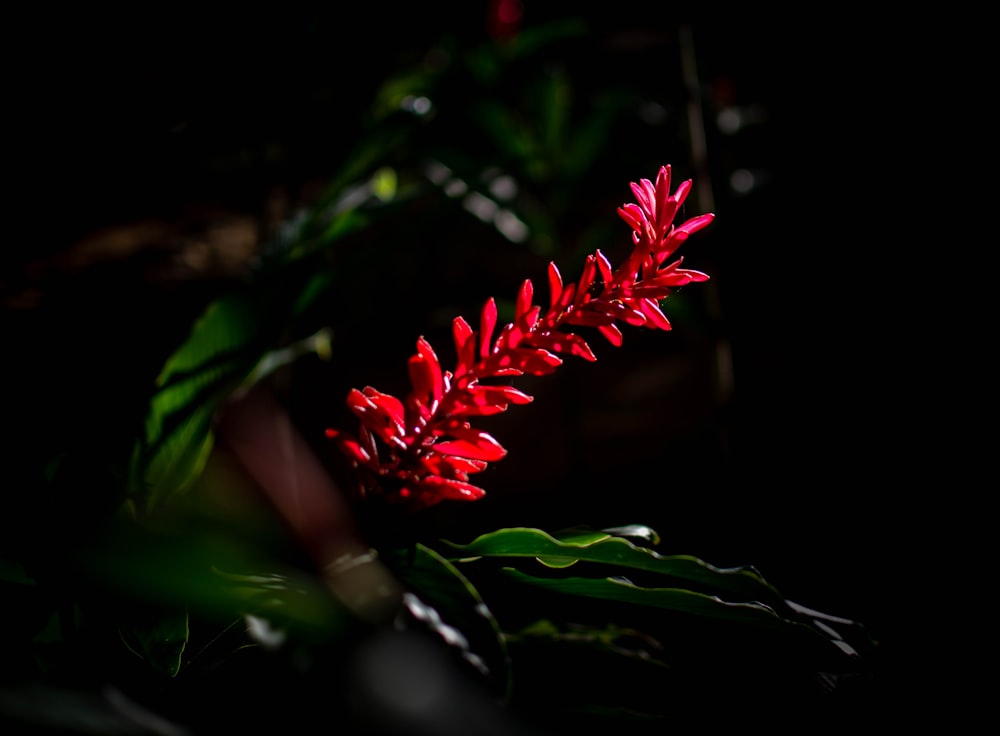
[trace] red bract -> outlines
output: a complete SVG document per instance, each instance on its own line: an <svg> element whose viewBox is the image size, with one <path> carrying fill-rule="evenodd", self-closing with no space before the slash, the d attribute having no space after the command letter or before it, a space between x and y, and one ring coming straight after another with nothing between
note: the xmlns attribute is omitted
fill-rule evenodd
<svg viewBox="0 0 1000 736"><path fill-rule="evenodd" d="M692 187L689 179L670 192L671 167L662 166L654 183L647 179L630 185L637 201L618 208L619 215L632 228L634 248L617 270L600 250L587 257L579 281L565 285L555 262L548 267L549 301L546 309L534 304L533 282L525 279L517 295L514 319L497 331L497 307L492 297L482 307L477 332L460 316L452 320L456 360L454 371L445 371L431 345L422 337L417 340L417 352L409 359L410 393L402 400L369 387L351 390L346 403L361 422L358 436L332 429L326 431L356 468L360 493L381 493L389 502L402 502L417 510L447 500L476 500L486 493L468 479L506 455L506 451L490 434L472 427L469 419L504 412L510 404L528 404L533 398L512 386L488 383L491 379L550 374L562 363L561 354L596 361L596 356L584 338L572 331L572 326L593 327L613 345L621 345L623 337L619 324L665 330L672 327L658 304L677 287L709 279L703 272L681 268L682 258L665 263L690 235L712 223L714 214L702 214L675 226L672 222Z"/></svg>

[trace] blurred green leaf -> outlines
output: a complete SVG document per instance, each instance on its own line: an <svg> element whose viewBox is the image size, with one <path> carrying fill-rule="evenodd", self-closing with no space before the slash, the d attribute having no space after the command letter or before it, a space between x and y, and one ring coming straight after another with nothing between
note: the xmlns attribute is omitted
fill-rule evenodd
<svg viewBox="0 0 1000 736"><path fill-rule="evenodd" d="M305 638L328 637L339 631L348 616L320 578L280 560L263 542L241 536L240 531L190 514L157 519L157 525L141 522L124 513L119 515L98 542L82 553L73 571L115 599L130 602L123 606L115 606L115 618L124 624L123 639L140 652L175 620L179 629L180 611L226 624L246 614L258 615ZM167 613L167 619L160 620L158 614Z"/></svg>
<svg viewBox="0 0 1000 736"><path fill-rule="evenodd" d="M130 470L132 494L141 512L150 511L172 494L187 487L203 468L213 444L211 426L215 411L248 376L260 357L257 311L261 307L243 293L234 293L223 297L212 303L194 325L186 341L169 358L156 381L156 391L150 402L143 433L134 447Z"/></svg>

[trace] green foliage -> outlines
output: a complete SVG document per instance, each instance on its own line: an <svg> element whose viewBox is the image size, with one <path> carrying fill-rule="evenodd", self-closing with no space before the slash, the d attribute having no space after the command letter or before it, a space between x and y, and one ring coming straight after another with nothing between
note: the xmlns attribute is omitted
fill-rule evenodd
<svg viewBox="0 0 1000 736"><path fill-rule="evenodd" d="M719 568L687 555L662 555L621 535L655 536L649 529L637 528L612 530L574 529L555 534L532 528L501 528L461 545L441 540L437 546L458 572L462 586L474 585L491 615L496 617L511 657L511 702L519 706L536 702L537 694L519 677L534 661L565 662L566 670L549 664L550 673L570 683L586 672L588 700L560 702L554 694L543 707L582 715L599 706L624 718L667 717L669 700L661 700L654 689L644 699L631 692L627 709L616 684L655 681L665 688L675 679L700 677L707 667L734 668L748 676L766 679L778 671L807 679L810 673L828 672L847 677L863 673L876 645L862 624L804 608L786 599L751 567ZM399 560L392 569L423 596L447 581L432 582L418 575L419 566ZM476 641L494 646L481 636Z"/></svg>

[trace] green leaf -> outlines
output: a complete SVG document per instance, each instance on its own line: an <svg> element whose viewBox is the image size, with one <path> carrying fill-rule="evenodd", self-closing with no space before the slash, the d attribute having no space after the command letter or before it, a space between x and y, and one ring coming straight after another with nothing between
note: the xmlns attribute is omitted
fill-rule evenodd
<svg viewBox="0 0 1000 736"><path fill-rule="evenodd" d="M639 631L610 624L601 626L561 625L543 619L508 637L517 672L516 688L512 695L512 703L519 708L539 709L560 726L560 733L580 730L570 724L568 717L583 717L579 724L589 731L595 730L593 716L601 713L618 722L662 718L669 702L663 695L676 692L678 681L685 675L663 660L663 655L670 655L659 642ZM557 682L560 698L552 698L553 687Z"/></svg>
<svg viewBox="0 0 1000 736"><path fill-rule="evenodd" d="M250 373L260 357L258 326L254 306L243 293L233 293L212 303L194 325L186 341L168 359L156 382L156 391L151 399L143 434L134 447L130 470L131 487L140 510L149 511L174 493L185 488L199 475L212 448L211 423L216 410Z"/></svg>
<svg viewBox="0 0 1000 736"><path fill-rule="evenodd" d="M230 293L212 302L194 324L187 338L166 362L155 383L141 436L134 445L130 465L130 486L139 513L147 513L178 492L187 488L201 473L213 447L212 423L217 410L237 389L245 389L309 351L323 356L330 352L330 332L323 330L288 346L279 346L281 336L329 290L334 281L330 272L321 270L305 255L320 254L320 247L363 226L368 220L356 212L362 204L392 200L398 186L394 170L383 168L374 173L371 180L350 189L345 185L330 191L331 201L318 206L287 226L270 247L277 255L264 260L268 268L243 290Z"/></svg>
<svg viewBox="0 0 1000 736"><path fill-rule="evenodd" d="M281 368L290 364L306 354L315 354L325 359L331 354L331 331L327 329L321 329L317 333L282 348L265 353L244 383L243 388L254 385Z"/></svg>
<svg viewBox="0 0 1000 736"><path fill-rule="evenodd" d="M269 341L276 340L278 329L274 312L265 314L269 301L243 292L227 295L212 303L195 324L186 341L170 356L158 378L146 417L143 436L134 446L130 471L134 499L142 512L151 511L172 495L187 488L201 474L214 445L213 420L219 407L238 390L245 390L309 352L324 356L330 354L330 331L325 329L284 347L268 350ZM289 311L294 313L304 310L326 282L311 280L309 289L297 298Z"/></svg>
<svg viewBox="0 0 1000 736"><path fill-rule="evenodd" d="M573 530L559 538L539 529L520 527L510 527L487 533L465 545L444 541L446 556L456 561L474 560L481 558L531 560L550 568L567 568L582 562L614 566L620 575L630 571L648 574L664 582L658 587L676 587L679 583L693 584L711 593L733 596L743 600L754 600L776 604L783 600L777 591L752 567L719 568L690 555L663 555L608 532Z"/></svg>
<svg viewBox="0 0 1000 736"><path fill-rule="evenodd" d="M645 621L658 636L676 637L677 631L664 631L664 622L651 613L657 611L682 616L681 626L688 626L691 641L735 637L734 644L743 636L749 641L769 640L788 656L810 657L833 667L844 666L843 658L855 659L858 653L870 651L874 644L864 627L856 622L815 611L785 599L751 567L718 568L692 556L660 554L611 533L577 529L553 535L538 529L516 527L491 531L464 545L444 541L444 554L464 570L483 592L491 586L500 590L501 599L526 596L537 605L536 617L572 616L584 610L599 616L622 616L621 621ZM651 535L640 528L625 527L616 531L647 540ZM525 620L524 611L505 609L500 620ZM581 609L574 599L585 599L591 602ZM530 591L545 591L544 598ZM507 583L497 584L498 576Z"/></svg>
<svg viewBox="0 0 1000 736"><path fill-rule="evenodd" d="M510 664L504 635L495 617L475 587L454 564L429 547L418 543L410 550L400 550L382 554L382 558L409 591L406 603L411 613L421 620L450 645L458 647L463 658L483 674L506 697L510 687Z"/></svg>
<svg viewBox="0 0 1000 736"><path fill-rule="evenodd" d="M233 527L211 523L207 518L193 513L163 515L173 517L165 524L163 517L140 523L131 514L119 514L98 541L82 552L71 571L77 578L89 580L115 598L124 641L145 659L144 632L160 633L167 622L156 618L160 612L179 614L182 609L201 619L228 623L238 617L251 614L310 639L326 639L339 634L349 617L319 576L278 561L259 539L249 538ZM176 642L176 636L160 638Z"/></svg>
<svg viewBox="0 0 1000 736"><path fill-rule="evenodd" d="M213 565L212 570L222 583L219 588L233 603L235 610L247 617L252 633L257 632L256 638L267 646L273 646L287 639L313 639L341 634L349 619L349 613L318 577L291 569L275 572L259 567L255 572L232 572ZM262 634L266 630L270 643Z"/></svg>
<svg viewBox="0 0 1000 736"><path fill-rule="evenodd" d="M792 623L781 617L771 608L759 603L749 602L727 602L717 597L679 588L644 588L627 581L609 578L600 579L571 577L565 578L541 578L526 574L514 569L506 568L504 574L523 584L559 593L665 609L677 612L782 630Z"/></svg>
<svg viewBox="0 0 1000 736"><path fill-rule="evenodd" d="M182 659L189 637L189 618L187 610L174 610L164 607L147 608L135 608L128 612L126 619L119 625L119 634L127 648L141 658L147 661L154 671L169 677L175 677L181 669Z"/></svg>

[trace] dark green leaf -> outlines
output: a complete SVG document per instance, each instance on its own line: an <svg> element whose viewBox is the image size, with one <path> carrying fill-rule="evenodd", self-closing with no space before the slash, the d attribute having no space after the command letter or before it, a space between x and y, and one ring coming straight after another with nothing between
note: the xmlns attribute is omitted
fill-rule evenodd
<svg viewBox="0 0 1000 736"><path fill-rule="evenodd" d="M254 348L253 341L258 337L254 306L244 294L231 294L212 303L195 324L188 338L168 360L156 382L156 392L151 399L143 434L135 446L131 464L131 486L141 511L151 510L173 493L186 488L201 471L212 447L211 423L216 409L247 376L258 360L260 351Z"/></svg>
<svg viewBox="0 0 1000 736"><path fill-rule="evenodd" d="M187 610L177 610L164 607L138 608L129 611L125 619L119 625L119 634L129 650L146 661L154 671L169 677L175 677L181 669L182 657L188 641L189 633L189 618Z"/></svg>
<svg viewBox="0 0 1000 736"><path fill-rule="evenodd" d="M504 695L509 689L509 659L503 634L494 616L476 589L455 565L427 546L417 543L412 550L401 550L382 557L400 580L419 601L408 601L408 608L420 619L420 610L426 610L422 621L452 646L458 646L464 658L487 676ZM431 607L433 611L421 609L421 605ZM456 639L455 632L460 634L463 639Z"/></svg>
<svg viewBox="0 0 1000 736"><path fill-rule="evenodd" d="M736 603L724 601L716 597L678 588L644 588L624 580L569 577L565 578L547 578L535 577L513 569L505 569L503 573L522 584L546 589L558 593L665 609L681 613L776 629L782 629L790 625L798 625L780 617L773 609L759 603L743 602Z"/></svg>

